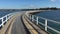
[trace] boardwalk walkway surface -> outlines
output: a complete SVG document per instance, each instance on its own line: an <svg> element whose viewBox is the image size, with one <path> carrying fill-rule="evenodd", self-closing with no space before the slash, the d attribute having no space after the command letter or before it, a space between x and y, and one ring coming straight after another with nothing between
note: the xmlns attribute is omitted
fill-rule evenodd
<svg viewBox="0 0 60 34"><path fill-rule="evenodd" d="M27 14L24 12L26 11L21 11L23 12L18 12L20 13L15 15L16 17L10 21L11 24L7 29L5 33L6 34L36 34L37 32L37 34L42 32L43 33L42 31L38 29L36 25L32 24L31 26L31 23L28 23L28 21L31 22L29 20L25 19L28 17L24 17L27 15L24 16L23 14ZM37 31L36 30L39 30L39 32ZM34 25L35 27L33 27ZM34 28L36 27L36 29ZM45 34L45 33L44 32L44 34Z"/></svg>
<svg viewBox="0 0 60 34"><path fill-rule="evenodd" d="M21 14L23 14L23 11L22 13L21 11L20 16L16 17L16 19L13 24L11 31L11 34L26 34L26 32L23 24L21 20Z"/></svg>

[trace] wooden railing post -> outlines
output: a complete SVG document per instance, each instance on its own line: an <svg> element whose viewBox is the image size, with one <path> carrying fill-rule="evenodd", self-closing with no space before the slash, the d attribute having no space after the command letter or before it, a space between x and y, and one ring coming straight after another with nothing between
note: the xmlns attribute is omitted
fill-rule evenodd
<svg viewBox="0 0 60 34"><path fill-rule="evenodd" d="M2 26L4 26L4 22L2 17Z"/></svg>
<svg viewBox="0 0 60 34"><path fill-rule="evenodd" d="M47 31L47 19L45 19L45 31Z"/></svg>
<svg viewBox="0 0 60 34"><path fill-rule="evenodd" d="M31 20L31 15L29 15L30 17Z"/></svg>
<svg viewBox="0 0 60 34"><path fill-rule="evenodd" d="M8 19L7 18L7 14L6 17L6 22Z"/></svg>
<svg viewBox="0 0 60 34"><path fill-rule="evenodd" d="M34 16L32 14L32 21L34 21Z"/></svg>
<svg viewBox="0 0 60 34"><path fill-rule="evenodd" d="M38 26L38 17L36 17L37 20L36 21Z"/></svg>

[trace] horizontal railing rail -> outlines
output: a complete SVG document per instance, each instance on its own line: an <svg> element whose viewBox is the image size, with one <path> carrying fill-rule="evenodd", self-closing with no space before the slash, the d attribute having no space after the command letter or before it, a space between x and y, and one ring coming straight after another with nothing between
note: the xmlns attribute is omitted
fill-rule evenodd
<svg viewBox="0 0 60 34"><path fill-rule="evenodd" d="M60 31L59 31L56 29L48 25L48 21L52 22L53 23L60 24L60 22L49 19L48 19L38 16L30 14L28 14L27 17L32 21L36 21L37 26L39 24L44 26L45 27L44 30L48 32L48 29L50 29L55 32L59 34L60 34ZM39 21L39 18L44 20L44 25L43 23ZM36 19L34 19L35 16ZM56 25L55 24L55 26L56 26Z"/></svg>
<svg viewBox="0 0 60 34"><path fill-rule="evenodd" d="M6 22L10 19L12 18L12 15L13 17L16 13L20 13L18 12L13 12L15 13L10 13L0 18L0 27L3 27L5 22Z"/></svg>

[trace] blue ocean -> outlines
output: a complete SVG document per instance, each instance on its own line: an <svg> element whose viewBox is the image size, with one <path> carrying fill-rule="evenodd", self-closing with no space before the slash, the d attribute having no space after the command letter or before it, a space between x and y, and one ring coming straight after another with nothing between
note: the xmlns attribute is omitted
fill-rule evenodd
<svg viewBox="0 0 60 34"><path fill-rule="evenodd" d="M60 10L52 10L50 11L42 11L39 13L35 14L36 16L40 16L45 18L50 19L57 21L60 21Z"/></svg>
<svg viewBox="0 0 60 34"><path fill-rule="evenodd" d="M17 12L19 11L0 11L0 18L10 13Z"/></svg>

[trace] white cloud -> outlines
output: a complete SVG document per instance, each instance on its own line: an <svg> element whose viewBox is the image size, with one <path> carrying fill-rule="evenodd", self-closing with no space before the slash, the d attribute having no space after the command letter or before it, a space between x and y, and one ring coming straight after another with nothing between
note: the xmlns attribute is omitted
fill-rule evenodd
<svg viewBox="0 0 60 34"><path fill-rule="evenodd" d="M57 0L51 0L49 1L55 2Z"/></svg>
<svg viewBox="0 0 60 34"><path fill-rule="evenodd" d="M30 4L29 7L30 8L35 8L35 5L34 4Z"/></svg>
<svg viewBox="0 0 60 34"><path fill-rule="evenodd" d="M33 3L32 5L31 3L30 7L34 7Z"/></svg>

